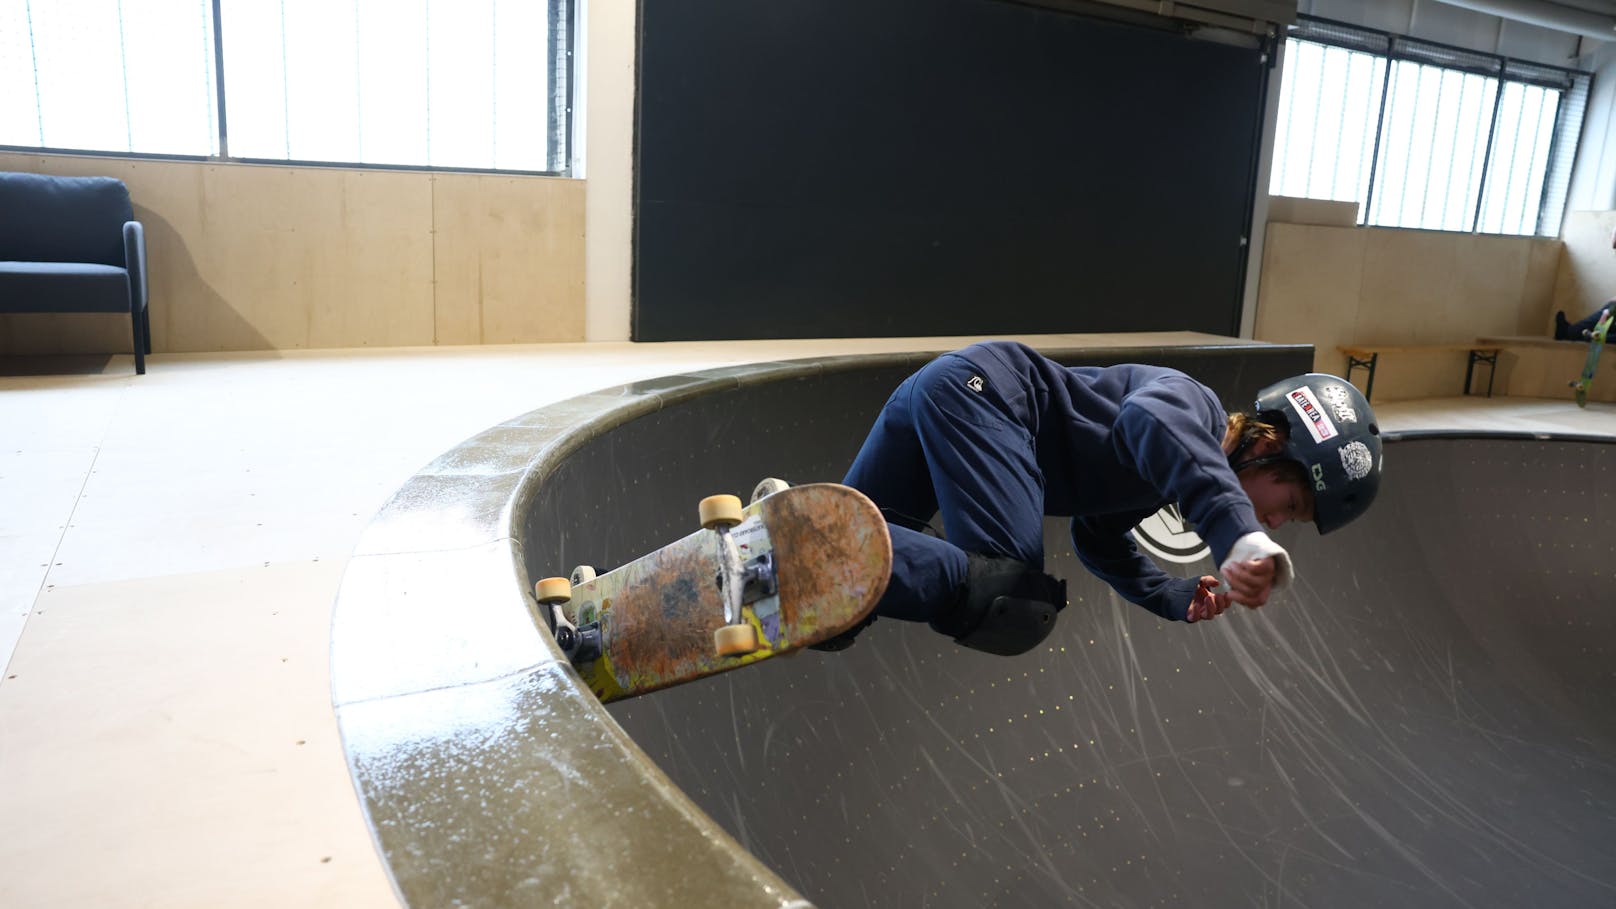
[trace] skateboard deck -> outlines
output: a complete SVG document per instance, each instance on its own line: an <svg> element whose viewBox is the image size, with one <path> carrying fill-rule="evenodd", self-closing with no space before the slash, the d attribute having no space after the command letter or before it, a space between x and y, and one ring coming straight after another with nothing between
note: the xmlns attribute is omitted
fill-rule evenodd
<svg viewBox="0 0 1616 909"><path fill-rule="evenodd" d="M1584 368L1579 378L1571 383L1576 401L1579 407L1586 407L1589 389L1614 316L1616 316L1616 308L1607 312L1596 324L1590 342L1590 347Z"/></svg>
<svg viewBox="0 0 1616 909"><path fill-rule="evenodd" d="M833 484L812 484L785 489L749 504L726 531L744 568L744 576L724 567L724 546L719 530L703 529L598 577L585 567L575 571L567 601L545 591L558 578L539 582L539 598L561 646L594 693L605 703L688 682L818 643L850 629L867 617L886 588L893 558L886 521L874 504L853 488ZM751 647L753 635L757 648L741 655L720 655L714 636L741 631ZM745 590L739 614L726 618L726 586Z"/></svg>

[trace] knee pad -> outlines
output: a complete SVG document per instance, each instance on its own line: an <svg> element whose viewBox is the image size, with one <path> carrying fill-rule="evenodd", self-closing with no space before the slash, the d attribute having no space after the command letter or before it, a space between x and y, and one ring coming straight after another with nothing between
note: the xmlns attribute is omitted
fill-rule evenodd
<svg viewBox="0 0 1616 909"><path fill-rule="evenodd" d="M962 646L1000 655L1016 655L1027 652L1043 641L1053 629L1058 612L1066 606L1066 586L1064 582L1017 560L970 554L968 558L967 578L952 603L930 623L932 628L955 639Z"/></svg>

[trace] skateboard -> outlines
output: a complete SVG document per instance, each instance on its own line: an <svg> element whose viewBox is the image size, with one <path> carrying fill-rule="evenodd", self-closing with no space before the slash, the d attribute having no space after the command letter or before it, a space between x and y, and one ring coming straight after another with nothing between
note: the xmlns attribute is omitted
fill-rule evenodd
<svg viewBox="0 0 1616 909"><path fill-rule="evenodd" d="M1616 312L1616 307L1605 313L1596 324L1590 340L1590 347L1583 371L1577 380L1570 382L1578 407L1586 407L1588 394L1601 352L1605 344L1609 330Z"/></svg>
<svg viewBox="0 0 1616 909"><path fill-rule="evenodd" d="M605 703L700 679L824 641L854 627L870 614L889 582L892 560L890 536L883 515L869 499L850 487L827 483L788 487L778 481L765 481L744 510L738 497L725 495L703 499L698 510L703 529L602 575L584 565L568 578L546 578L535 585L536 597L560 647L596 695Z"/></svg>

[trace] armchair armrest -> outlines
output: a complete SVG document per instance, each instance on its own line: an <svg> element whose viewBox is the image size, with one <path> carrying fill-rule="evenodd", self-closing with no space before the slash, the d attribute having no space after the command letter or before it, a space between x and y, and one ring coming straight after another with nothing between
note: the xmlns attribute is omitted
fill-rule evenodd
<svg viewBox="0 0 1616 909"><path fill-rule="evenodd" d="M130 220L123 224L123 235L125 255L125 265L128 272L132 298L132 305L138 310L145 310L148 300L148 294L146 272L146 251L143 226L139 221Z"/></svg>

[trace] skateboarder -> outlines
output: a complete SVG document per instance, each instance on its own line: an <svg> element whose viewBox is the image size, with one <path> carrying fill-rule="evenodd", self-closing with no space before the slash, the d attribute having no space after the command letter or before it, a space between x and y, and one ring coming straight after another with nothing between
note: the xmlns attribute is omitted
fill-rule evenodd
<svg viewBox="0 0 1616 909"><path fill-rule="evenodd" d="M1233 601L1256 609L1293 576L1289 555L1264 532L1294 520L1312 520L1324 534L1354 519L1370 505L1380 484L1381 446L1370 405L1350 383L1332 376L1308 375L1275 384L1259 394L1257 414L1227 415L1211 390L1178 371L1152 366L1064 367L1020 344L988 341L940 357L903 382L889 399L844 480L882 507L892 525L892 578L875 614L929 624L967 647L1008 655L1025 652L1041 642L1065 602L1064 582L1044 573L1043 516L1070 516L1074 549L1087 568L1127 599L1164 618L1191 622L1214 618ZM1140 521L1174 500L1210 547L1228 590L1215 577L1173 578L1139 552L1127 533ZM940 514L947 541L917 531L934 511ZM851 633L824 650L851 644Z"/></svg>
<svg viewBox="0 0 1616 909"><path fill-rule="evenodd" d="M1575 322L1568 322L1563 310L1555 312L1556 324L1554 334L1554 340L1583 341L1591 340L1595 327L1599 320L1616 305L1616 300L1604 303L1591 314Z"/></svg>

